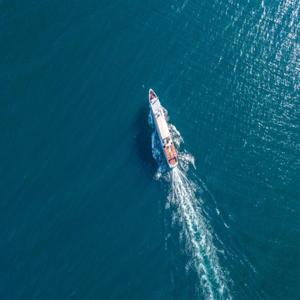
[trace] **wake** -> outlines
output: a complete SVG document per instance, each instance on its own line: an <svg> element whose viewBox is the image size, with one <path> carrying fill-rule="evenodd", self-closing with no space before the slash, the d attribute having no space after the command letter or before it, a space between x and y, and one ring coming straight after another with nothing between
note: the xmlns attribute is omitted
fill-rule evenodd
<svg viewBox="0 0 300 300"><path fill-rule="evenodd" d="M155 178L160 179L162 178L169 183L168 206L173 208L173 218L177 221L181 228L185 244L188 254L191 258L192 264L198 275L201 290L206 299L231 299L224 273L220 266L216 248L213 243L212 232L202 212L201 205L203 201L199 194L201 188L197 180L190 179L188 175L189 165L195 166L194 159L192 155L185 151L180 152L178 150L183 140L179 132L174 125L168 125L178 152L179 162L178 166L169 171L162 155L157 134L154 130L152 137L152 150L153 156L158 164L158 169ZM149 116L149 124L153 120Z"/></svg>

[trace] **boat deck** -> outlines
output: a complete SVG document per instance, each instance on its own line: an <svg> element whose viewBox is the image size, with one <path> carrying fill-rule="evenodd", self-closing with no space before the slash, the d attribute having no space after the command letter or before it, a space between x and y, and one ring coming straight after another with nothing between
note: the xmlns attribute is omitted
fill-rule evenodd
<svg viewBox="0 0 300 300"><path fill-rule="evenodd" d="M177 163L177 155L175 147L173 143L169 146L164 146L164 152L167 159L169 163L169 164L174 165Z"/></svg>

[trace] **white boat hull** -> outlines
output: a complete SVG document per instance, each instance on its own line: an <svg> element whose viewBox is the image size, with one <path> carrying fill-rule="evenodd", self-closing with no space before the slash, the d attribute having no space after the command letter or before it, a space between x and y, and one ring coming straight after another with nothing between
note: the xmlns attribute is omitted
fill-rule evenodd
<svg viewBox="0 0 300 300"><path fill-rule="evenodd" d="M160 103L159 99L155 93L151 88L149 91L149 102L152 116L155 127L158 134L164 155L166 160L169 167L172 168L176 167L178 163L178 158L177 154L168 125L165 114L164 115L164 110Z"/></svg>

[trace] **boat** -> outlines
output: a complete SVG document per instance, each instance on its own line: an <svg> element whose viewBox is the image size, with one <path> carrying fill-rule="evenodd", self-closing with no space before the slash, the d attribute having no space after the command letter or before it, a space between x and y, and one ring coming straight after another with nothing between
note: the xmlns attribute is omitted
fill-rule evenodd
<svg viewBox="0 0 300 300"><path fill-rule="evenodd" d="M151 88L149 91L149 100L150 108L155 127L158 134L163 153L167 163L170 168L175 168L178 164L178 157L177 152L175 148L166 118L166 115L163 107L162 107L159 99L155 92Z"/></svg>

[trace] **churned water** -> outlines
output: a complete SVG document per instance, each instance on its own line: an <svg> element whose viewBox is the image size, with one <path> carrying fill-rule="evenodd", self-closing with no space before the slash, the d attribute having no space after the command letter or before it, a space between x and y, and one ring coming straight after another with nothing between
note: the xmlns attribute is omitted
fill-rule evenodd
<svg viewBox="0 0 300 300"><path fill-rule="evenodd" d="M154 159L158 162L158 169L156 178L162 178L169 183L169 193L167 197L166 206L167 209L173 208L172 219L179 223L179 229L182 233L187 255L190 256L190 265L192 265L198 276L201 293L207 299L231 299L227 284L227 280L219 263L214 244L211 229L206 220L202 212L203 201L198 193L202 190L201 181L197 180L198 184L191 179L192 174L188 175L190 164L195 168L193 156L187 152L178 152L179 161L179 165L171 170L167 168L163 155L157 133L154 131L152 135L152 151ZM179 132L174 125L170 124L169 128L175 144L178 150L183 140ZM151 120L151 113L149 117Z"/></svg>
<svg viewBox="0 0 300 300"><path fill-rule="evenodd" d="M296 0L213 0L117 1L0 0L0 159L0 299L192 299L300 299L300 206L299 202L300 130L300 2ZM149 88L153 88L170 114L171 129L179 150L180 163L177 169L168 172L159 158L157 139L147 121L149 110L147 97Z"/></svg>

